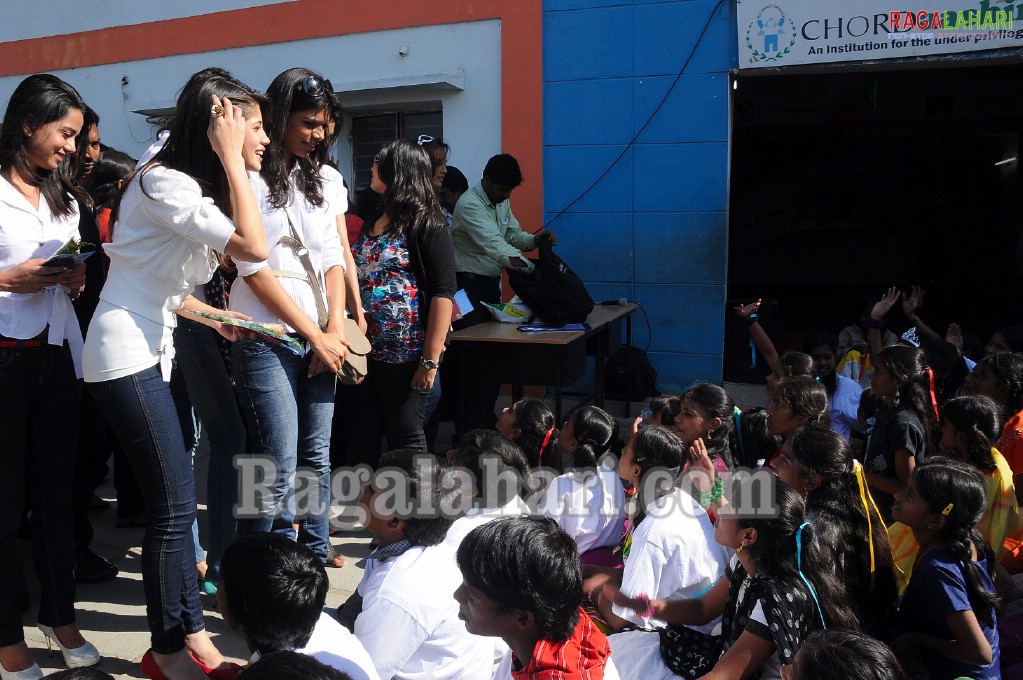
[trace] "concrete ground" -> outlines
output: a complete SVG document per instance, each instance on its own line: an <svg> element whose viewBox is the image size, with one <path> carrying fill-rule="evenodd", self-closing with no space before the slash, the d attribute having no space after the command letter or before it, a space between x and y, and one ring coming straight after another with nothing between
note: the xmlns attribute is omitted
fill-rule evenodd
<svg viewBox="0 0 1023 680"><path fill-rule="evenodd" d="M142 528L115 528L115 512L112 508L91 515L96 534L92 548L118 566L121 571L114 580L101 584L79 585L77 608L79 626L87 640L96 645L103 657L98 667L118 678L143 678L138 665L150 642L145 613L140 564ZM361 529L331 537L336 551L349 559L345 568L327 570L330 581L327 604L335 608L345 601L357 586L363 573L364 559L368 554L370 535ZM38 605L38 586L31 568L31 550L27 541L21 541L19 547L32 595L32 602L24 618L26 640L37 662L47 675L65 667L58 649L48 656L44 635L34 626ZM242 663L249 657L242 641L228 629L211 598L203 596L207 628L216 645L229 659ZM725 387L741 408L765 404L766 396L763 386L726 383ZM619 418L625 433L630 422L621 403L611 402L606 405L608 411ZM441 451L452 436L449 422L439 431L437 449ZM115 497L112 485L106 481L98 491L98 496L113 502ZM204 488L204 467L200 464L197 471L198 488ZM572 396L565 397L565 413L575 404ZM509 404L510 397L502 396L498 402L498 409ZM634 418L643 406L634 404L631 413ZM200 526L206 507L200 504Z"/></svg>

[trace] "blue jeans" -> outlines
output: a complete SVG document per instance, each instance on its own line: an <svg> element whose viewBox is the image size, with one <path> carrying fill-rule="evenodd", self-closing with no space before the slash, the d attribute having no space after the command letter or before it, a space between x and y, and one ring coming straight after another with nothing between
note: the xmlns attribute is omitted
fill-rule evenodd
<svg viewBox="0 0 1023 680"><path fill-rule="evenodd" d="M274 474L267 484L268 493L261 499L259 516L238 519L238 532L271 531L294 537L293 523L298 515L299 533L297 539L326 561L329 544L329 495L331 422L333 417L335 375L327 370L309 379L307 375L312 353L305 342L306 355L300 358L285 349L257 340L242 340L233 345L232 365L239 401L248 424L253 453L274 465ZM308 484L299 500L296 493L296 472L301 472ZM296 499L306 506L296 513Z"/></svg>
<svg viewBox="0 0 1023 680"><path fill-rule="evenodd" d="M192 529L196 514L195 486L190 457L185 445L169 384L163 381L158 365L129 376L87 385L97 404L112 426L126 454L145 497L150 520L143 539L142 570L148 623L150 628L153 650L164 655L178 652L185 647L185 636L204 629L203 611L198 592Z"/></svg>
<svg viewBox="0 0 1023 680"><path fill-rule="evenodd" d="M31 348L17 347L0 348L0 457L4 469L0 479L0 647L23 641L22 612L29 604L29 594L18 553L16 536L27 506L31 511L32 550L35 568L41 587L38 623L55 627L73 623L75 592L72 493L77 434L78 408L81 387L75 376L68 347L48 346Z"/></svg>
<svg viewBox="0 0 1023 680"><path fill-rule="evenodd" d="M175 330L174 337L177 362L185 381L189 399L209 442L209 464L207 482L208 571L207 579L219 581L221 560L225 549L234 541L236 526L234 511L238 490L238 481L233 459L246 451L246 429L231 380L218 347L216 331L202 324L182 319Z"/></svg>

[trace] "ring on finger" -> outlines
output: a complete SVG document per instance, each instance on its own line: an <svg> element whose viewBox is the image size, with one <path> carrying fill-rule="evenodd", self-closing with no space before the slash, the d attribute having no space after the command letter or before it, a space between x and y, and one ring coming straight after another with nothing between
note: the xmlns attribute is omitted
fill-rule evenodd
<svg viewBox="0 0 1023 680"><path fill-rule="evenodd" d="M220 104L215 104L211 106L211 115L214 117L223 117L225 113L224 107Z"/></svg>

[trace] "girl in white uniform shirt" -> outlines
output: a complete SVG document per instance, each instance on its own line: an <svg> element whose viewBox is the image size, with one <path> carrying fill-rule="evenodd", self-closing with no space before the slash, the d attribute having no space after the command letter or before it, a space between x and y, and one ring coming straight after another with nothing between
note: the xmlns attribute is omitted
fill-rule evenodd
<svg viewBox="0 0 1023 680"><path fill-rule="evenodd" d="M310 156L324 141L335 99L328 83L308 69L288 69L272 81L267 93L275 105L268 129L271 140L264 167L254 181L267 238L268 258L253 264L239 264L239 277L232 288L231 308L260 322L281 323L304 344L304 356L254 338L234 344L232 367L241 406L248 423L252 453L273 458L277 471L257 516L240 519L237 531L272 531L295 537L293 521L298 520L298 539L328 564L340 566L344 561L331 556L328 532L329 479L329 448L334 405L335 375L347 351L343 331L345 299L345 260L337 227L336 210L325 197L330 186ZM293 497L297 467L312 475L317 493L302 517L295 517ZM306 249L317 280L312 285L296 249L280 240L297 236ZM327 318L321 319L314 284L322 297Z"/></svg>
<svg viewBox="0 0 1023 680"><path fill-rule="evenodd" d="M265 99L221 69L210 68L193 75L180 94L165 145L127 184L112 213L112 242L105 247L111 268L90 328L84 354L85 378L94 399L115 430L146 496L149 522L143 543L142 570L152 647L142 660L142 673L157 680L201 679L205 675L189 654L211 668L225 663L205 632L190 529L196 514L194 479L167 380L169 376L175 311L190 310L217 311L189 295L195 285L208 281L218 263L217 251L244 262L266 258L265 239L257 205L245 169L258 170L267 139L261 128ZM233 340L235 335L214 321L202 320Z"/></svg>
<svg viewBox="0 0 1023 680"><path fill-rule="evenodd" d="M75 151L75 138L83 125L83 103L74 88L50 74L28 76L13 92L0 131L0 403L0 430L3 434L3 473L0 485L0 625L0 674L4 679L31 680L44 677L24 642L21 614L29 596L14 541L26 506L30 509L35 570L42 584L38 620L41 631L66 646L65 659L76 666L98 663L99 652L82 638L74 619L75 585L71 498L80 387L75 377L80 361L82 337L68 294L77 295L84 285L84 264L74 269L42 266L46 258L72 237L77 240L79 219L69 163Z"/></svg>

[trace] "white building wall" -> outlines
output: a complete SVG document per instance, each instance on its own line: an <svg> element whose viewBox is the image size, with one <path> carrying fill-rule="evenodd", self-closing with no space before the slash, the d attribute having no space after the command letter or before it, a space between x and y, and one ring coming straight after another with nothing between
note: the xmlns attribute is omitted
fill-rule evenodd
<svg viewBox="0 0 1023 680"><path fill-rule="evenodd" d="M142 116L131 111L172 107L178 91L192 73L209 66L221 66L254 88L264 90L279 72L294 66L305 66L329 78L341 94L343 106L384 107L421 102L439 102L443 111L445 140L452 147L450 162L464 172L471 183L478 181L487 158L501 151L501 93L500 20L483 21L372 32L57 71L57 75L75 86L100 116L102 142L138 158L155 137L155 130ZM335 150L343 175L351 177L351 150L345 133ZM0 78L0 98L3 108L22 76ZM460 84L463 90L428 83L447 80ZM361 92L345 92L354 86ZM398 53L406 47L407 57Z"/></svg>

